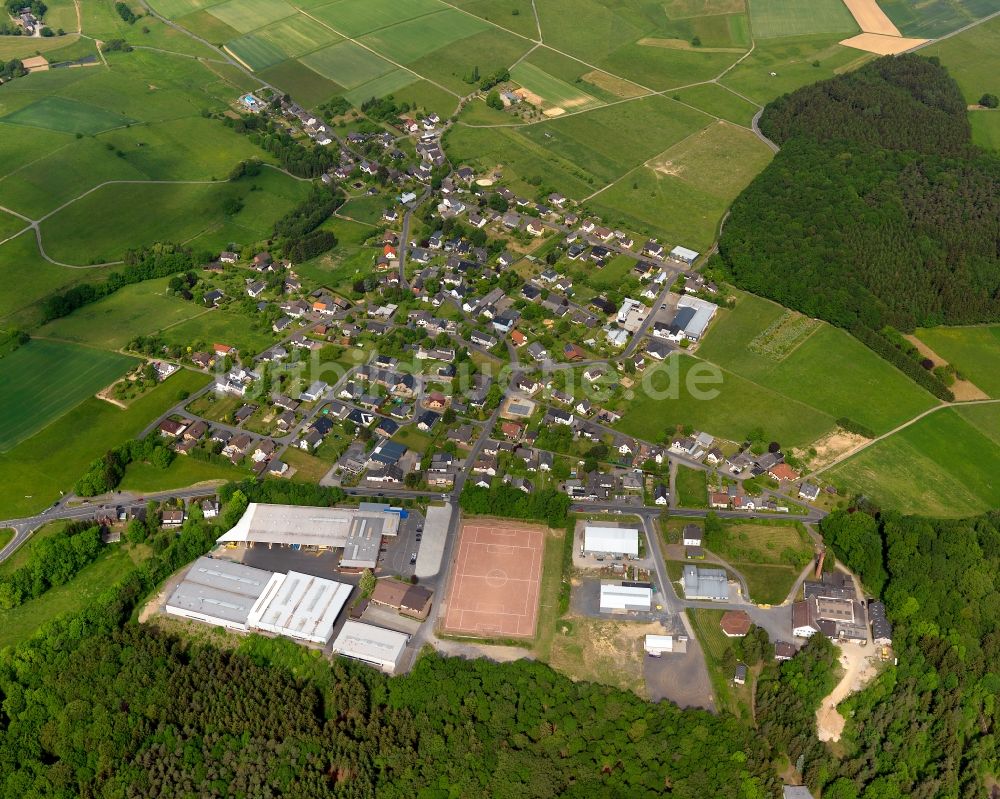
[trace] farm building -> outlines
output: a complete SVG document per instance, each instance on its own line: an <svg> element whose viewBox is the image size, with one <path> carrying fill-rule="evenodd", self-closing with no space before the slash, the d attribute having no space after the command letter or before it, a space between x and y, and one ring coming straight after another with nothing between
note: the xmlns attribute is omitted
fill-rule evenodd
<svg viewBox="0 0 1000 799"><path fill-rule="evenodd" d="M678 636L668 635L662 635L646 634L644 642L644 649L647 654L654 657L658 657L662 654L667 653L676 653L681 654L686 653L687 636L682 635Z"/></svg>
<svg viewBox="0 0 1000 799"><path fill-rule="evenodd" d="M639 534L637 529L586 525L584 533L584 544L582 550L584 555L623 557L638 557L639 551Z"/></svg>
<svg viewBox="0 0 1000 799"><path fill-rule="evenodd" d="M337 654L373 665L390 674L395 672L409 639L408 635L352 620L347 620L332 646L332 651Z"/></svg>
<svg viewBox="0 0 1000 799"><path fill-rule="evenodd" d="M251 503L238 523L230 530L218 539L218 543L249 547L258 545L279 546L318 551L340 548L344 549L340 566L348 568L374 568L383 536L397 536L400 516L389 507L363 505L357 509L278 505Z"/></svg>
<svg viewBox="0 0 1000 799"><path fill-rule="evenodd" d="M256 631L269 632L298 640L324 644L332 637L333 627L352 590L350 585L294 572L282 574L254 568L224 560L203 557L198 559L167 601L165 608L168 613L239 631Z"/></svg>
<svg viewBox="0 0 1000 799"><path fill-rule="evenodd" d="M630 583L602 583L600 587L600 608L601 612L621 613L631 611L639 611L650 612L652 603L652 588L646 584Z"/></svg>
<svg viewBox="0 0 1000 799"><path fill-rule="evenodd" d="M686 564L683 571L683 586L686 599L700 599L720 601L727 601L729 597L728 575L724 569L716 568L704 568Z"/></svg>

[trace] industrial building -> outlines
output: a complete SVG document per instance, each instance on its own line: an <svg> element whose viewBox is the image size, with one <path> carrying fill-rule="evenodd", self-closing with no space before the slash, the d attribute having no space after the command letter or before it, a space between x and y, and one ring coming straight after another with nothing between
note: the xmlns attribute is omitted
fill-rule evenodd
<svg viewBox="0 0 1000 799"><path fill-rule="evenodd" d="M344 550L340 565L345 568L375 568L383 536L397 536L399 527L400 511L385 505L362 503L359 508L337 508L251 503L238 523L230 530L218 539L218 543L236 546L279 546L318 551L340 548Z"/></svg>
<svg viewBox="0 0 1000 799"><path fill-rule="evenodd" d="M698 599L718 601L729 601L729 595L728 574L723 568L704 568L686 564L683 571L683 586L686 599Z"/></svg>
<svg viewBox="0 0 1000 799"><path fill-rule="evenodd" d="M582 551L583 555L622 557L638 557L639 551L639 531L634 528L625 528L587 525L584 530L584 540Z"/></svg>
<svg viewBox="0 0 1000 799"><path fill-rule="evenodd" d="M703 336L719 307L715 304L696 297L684 296L677 301L677 317L683 317L683 324L677 323L682 329L684 337L692 341L697 341ZM683 309L692 309L693 314Z"/></svg>
<svg viewBox="0 0 1000 799"><path fill-rule="evenodd" d="M353 589L350 585L294 572L282 574L254 568L226 560L201 557L191 567L183 580L175 589L164 607L167 613L242 632L252 631L267 632L317 644L325 644L332 636L334 625Z"/></svg>
<svg viewBox="0 0 1000 799"><path fill-rule="evenodd" d="M632 611L650 612L652 605L652 589L648 584L623 582L624 583L602 583L600 587L600 612L622 613Z"/></svg>
<svg viewBox="0 0 1000 799"><path fill-rule="evenodd" d="M662 635L646 634L644 642L644 649L647 654L654 657L659 657L665 653L671 653L684 654L687 650L687 635Z"/></svg>
<svg viewBox="0 0 1000 799"><path fill-rule="evenodd" d="M332 651L337 654L373 665L391 675L395 672L409 639L409 635L348 619L332 645Z"/></svg>

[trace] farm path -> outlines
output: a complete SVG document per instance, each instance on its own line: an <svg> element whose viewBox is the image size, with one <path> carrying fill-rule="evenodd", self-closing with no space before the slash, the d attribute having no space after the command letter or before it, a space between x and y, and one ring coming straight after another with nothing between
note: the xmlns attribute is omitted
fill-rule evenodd
<svg viewBox="0 0 1000 799"><path fill-rule="evenodd" d="M944 409L974 405L995 404L1000 403L1000 399L984 399L961 402L943 402L921 413L891 430L868 441L863 445L845 453L827 464L802 478L804 480L811 478L833 467L879 442L907 428L928 416Z"/></svg>

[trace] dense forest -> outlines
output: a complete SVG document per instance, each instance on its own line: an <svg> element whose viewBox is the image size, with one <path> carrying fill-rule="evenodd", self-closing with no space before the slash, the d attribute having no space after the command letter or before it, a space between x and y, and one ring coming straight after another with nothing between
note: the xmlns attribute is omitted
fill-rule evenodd
<svg viewBox="0 0 1000 799"><path fill-rule="evenodd" d="M723 266L736 285L843 327L879 331L888 325L907 331L918 325L976 323L1000 318L1000 158L973 147L965 105L956 83L936 60L907 55L880 59L854 72L806 87L769 103L760 121L762 131L782 146L774 160L734 203L719 244Z"/></svg>

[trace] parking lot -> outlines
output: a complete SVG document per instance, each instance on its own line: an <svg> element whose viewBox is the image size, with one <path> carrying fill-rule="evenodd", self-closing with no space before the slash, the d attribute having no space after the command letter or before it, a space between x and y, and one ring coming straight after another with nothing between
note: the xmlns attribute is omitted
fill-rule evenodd
<svg viewBox="0 0 1000 799"><path fill-rule="evenodd" d="M406 519L401 519L398 534L395 538L386 536L383 543L383 547L386 551L380 554L379 562L376 570L379 575L390 574L408 579L414 574L415 564L410 562L419 551L423 535L424 515L418 510L410 510Z"/></svg>

